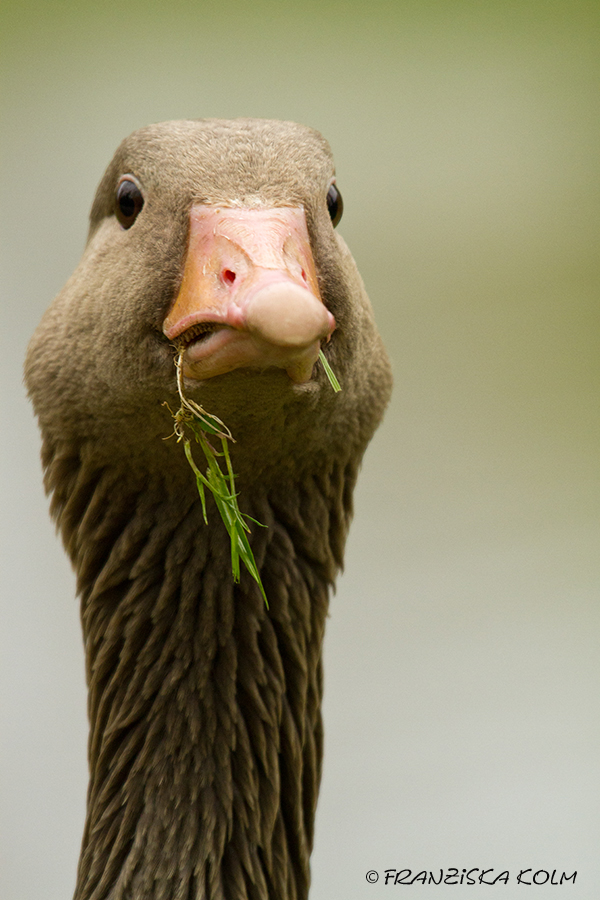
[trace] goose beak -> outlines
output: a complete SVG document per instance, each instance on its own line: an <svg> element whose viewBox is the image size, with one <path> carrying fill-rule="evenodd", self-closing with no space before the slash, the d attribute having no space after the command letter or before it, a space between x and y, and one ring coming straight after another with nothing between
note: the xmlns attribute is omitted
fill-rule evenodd
<svg viewBox="0 0 600 900"><path fill-rule="evenodd" d="M198 204L191 208L188 246L181 287L163 324L166 337L184 347L183 370L186 377L203 380L242 367L267 368L273 366L284 368L293 382L309 382L323 339L328 341L335 327L335 319L322 302L303 208L249 209L211 207Z"/></svg>

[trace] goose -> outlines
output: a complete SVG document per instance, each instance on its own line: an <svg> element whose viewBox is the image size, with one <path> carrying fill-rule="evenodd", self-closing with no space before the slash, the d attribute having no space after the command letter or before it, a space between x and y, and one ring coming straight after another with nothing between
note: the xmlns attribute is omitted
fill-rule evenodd
<svg viewBox="0 0 600 900"><path fill-rule="evenodd" d="M44 476L51 510L76 573L85 650L89 724L89 790L74 900L306 900L310 883L310 858L322 760L322 645L329 595L342 564L358 468L367 445L381 419L391 391L390 367L356 263L335 229L343 209L329 145L317 131L294 123L255 119L162 122L136 131L122 142L101 180L91 210L88 240L79 266L44 315L30 343L25 368L27 388L41 429ZM228 443L240 509L253 520L249 538L261 584L243 566L238 581L232 577L230 540L210 495L204 512L187 458L171 434L177 401L177 358L186 395L225 424L235 440ZM320 354L339 378L341 393L331 390Z"/></svg>

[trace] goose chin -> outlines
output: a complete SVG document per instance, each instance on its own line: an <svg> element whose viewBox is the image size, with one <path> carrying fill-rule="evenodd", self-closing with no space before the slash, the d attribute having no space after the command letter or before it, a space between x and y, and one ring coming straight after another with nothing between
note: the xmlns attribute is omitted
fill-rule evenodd
<svg viewBox="0 0 600 900"><path fill-rule="evenodd" d="M284 347L269 343L256 334L227 327L223 327L212 332L209 336L188 345L183 354L183 373L186 378L196 380L206 380L242 368L265 370L273 367L283 369L294 383L302 384L311 380L314 365L318 358L320 347L320 340L315 340L303 347Z"/></svg>

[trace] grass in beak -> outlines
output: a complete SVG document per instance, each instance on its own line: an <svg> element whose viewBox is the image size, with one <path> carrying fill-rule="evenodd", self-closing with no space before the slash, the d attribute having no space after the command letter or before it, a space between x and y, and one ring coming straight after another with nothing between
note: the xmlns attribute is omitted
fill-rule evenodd
<svg viewBox="0 0 600 900"><path fill-rule="evenodd" d="M320 350L319 355L319 359L323 366L325 372L328 378L333 389L336 393L341 391L341 386L338 380L330 366L322 350Z"/></svg>
<svg viewBox="0 0 600 900"><path fill-rule="evenodd" d="M194 474L202 506L204 522L208 524L206 506L206 489L210 491L230 538L231 548L231 563L234 582L240 583L240 561L244 563L248 571L257 583L267 607L268 602L257 565L247 536L250 531L248 520L264 528L261 523L240 511L235 490L235 480L227 442L235 441L229 429L218 417L211 414L185 395L182 370L184 347L179 347L175 360L180 407L173 415L175 437L183 444L185 455ZM321 350L319 357L334 391L339 392L341 387ZM204 475L198 466L192 452L192 440L200 446L208 465ZM206 435L220 439L222 451L217 451L211 444ZM225 464L224 472L219 461L223 460Z"/></svg>

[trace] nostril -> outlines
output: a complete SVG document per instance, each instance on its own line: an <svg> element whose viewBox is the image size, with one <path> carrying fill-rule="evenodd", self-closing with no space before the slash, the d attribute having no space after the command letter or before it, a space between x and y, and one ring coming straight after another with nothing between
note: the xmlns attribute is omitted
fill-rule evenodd
<svg viewBox="0 0 600 900"><path fill-rule="evenodd" d="M303 279L306 284L307 282L307 277L304 269L302 269L301 272L302 279Z"/></svg>
<svg viewBox="0 0 600 900"><path fill-rule="evenodd" d="M236 273L229 269L225 269L222 273L222 278L224 282L228 284L234 284L236 277Z"/></svg>

